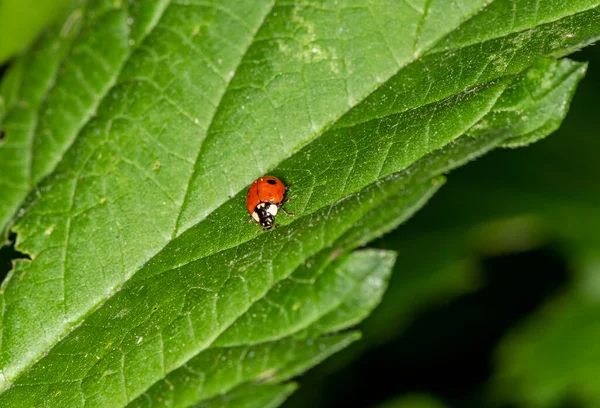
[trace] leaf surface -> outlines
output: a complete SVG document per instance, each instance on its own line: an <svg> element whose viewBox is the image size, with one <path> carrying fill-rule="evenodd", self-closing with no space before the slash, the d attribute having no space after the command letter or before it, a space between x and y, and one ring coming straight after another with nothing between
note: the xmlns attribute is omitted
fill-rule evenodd
<svg viewBox="0 0 600 408"><path fill-rule="evenodd" d="M239 0L235 2L201 2L85 3L65 38L57 31L41 42L35 50L64 50L44 65L31 52L13 66L3 85L5 139L0 149L0 183L13 183L14 188L0 214L6 220L20 206L12 228L18 235L17 247L31 255L32 261L20 261L2 286L2 394L0 402L23 401L53 405L122 405L133 400L193 358L214 347L241 347L295 336L316 336L348 326L364 317L376 303L381 292L363 282L385 281L381 274L391 266L374 268L350 282L337 281L335 259L352 259L353 268L362 264L349 252L405 220L440 186L441 174L501 144L522 144L545 136L559 124L585 66L567 61L539 60L590 42L599 35L597 2L575 1L567 7L548 7L549 2L524 2L510 31L498 20L514 5L507 1L430 1L418 7L409 2L358 2L306 3ZM278 216L280 229L256 236L255 226L243 224L247 214L243 204L246 187L257 177L268 172L291 184L289 207L297 217ZM295 301L314 296L312 303L268 303L290 290ZM312 287L285 286L296 275L312 277ZM251 318L253 309L266 314L272 327ZM25 80L39 70L38 85ZM319 266L330 272L318 277Z"/></svg>

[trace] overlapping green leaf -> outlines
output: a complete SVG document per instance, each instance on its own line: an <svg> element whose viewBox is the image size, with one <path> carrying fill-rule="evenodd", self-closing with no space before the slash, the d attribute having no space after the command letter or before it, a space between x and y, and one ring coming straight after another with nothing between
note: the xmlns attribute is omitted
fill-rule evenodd
<svg viewBox="0 0 600 408"><path fill-rule="evenodd" d="M92 5L82 11L81 26L64 59L48 65L45 85L37 87L22 136L8 130L0 155L16 142L23 156L15 166L25 174L4 217L20 204L21 198L42 176L51 173L28 198L13 227L19 234L18 247L32 255L33 262L20 262L2 288L3 313L1 362L6 401L111 405L129 402L196 355L210 349L220 336L243 322L243 316L309 260L337 244L341 254L395 226L432 193L432 178L512 137L521 142L546 135L560 120L584 67L567 62L540 62L522 75L539 57L562 53L599 35L597 2L579 1L565 8L550 8L544 2L536 9L525 6L511 30L496 20L513 4L499 0L483 10L484 1L432 1L419 8L407 2L258 3L240 2L148 2L141 6ZM280 217L281 229L256 237L254 227L244 224L243 190L256 177L268 171L292 184L294 219ZM285 333L259 338L268 342L311 327L307 322L318 321L330 330L358 320L365 313L349 316L340 298L316 308L322 317L304 309ZM111 58L92 88L72 81L79 66L76 49L88 56ZM105 42L90 41L102 33L118 33L123 46L107 52ZM4 126L15 124L18 104L8 103ZM533 81L547 91L531 96L520 93ZM71 109L64 95L78 95L81 103ZM233 335L241 346L250 328ZM27 81L14 79L17 98ZM32 71L16 66L11 78ZM455 33L460 24L469 41ZM64 108L50 119L44 112ZM54 129L61 129L60 137L47 137ZM471 130L478 138L460 137ZM362 302L360 311L374 305Z"/></svg>
<svg viewBox="0 0 600 408"><path fill-rule="evenodd" d="M0 91L0 99L5 101L5 114L0 116L0 127L3 131L4 139L0 145L0 186L5 193L0 203L0 228L2 229L30 190L52 170L83 126L96 115L99 104L114 85L126 60L153 28L166 5L165 0L134 4L115 2L76 2L65 21L44 34L32 50L14 63L3 81Z"/></svg>
<svg viewBox="0 0 600 408"><path fill-rule="evenodd" d="M218 396L194 405L194 407L201 408L225 407L238 408L273 408L279 406L295 389L294 384L276 385L266 384L264 385L246 385L234 390L227 394Z"/></svg>
<svg viewBox="0 0 600 408"><path fill-rule="evenodd" d="M291 338L251 346L216 348L200 354L191 360L179 369L173 372L129 405L135 407L163 405L185 407L200 401L209 400L214 397L232 392L245 384L276 383L294 376L320 361L328 355L344 347L357 338L357 333L304 340L298 340Z"/></svg>

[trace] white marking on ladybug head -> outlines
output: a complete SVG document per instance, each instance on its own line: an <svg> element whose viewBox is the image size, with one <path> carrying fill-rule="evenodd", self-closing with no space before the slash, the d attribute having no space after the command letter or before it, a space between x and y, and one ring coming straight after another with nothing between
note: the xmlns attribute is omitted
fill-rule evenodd
<svg viewBox="0 0 600 408"><path fill-rule="evenodd" d="M253 219L257 222L260 222L260 219L258 214L255 210L251 215Z"/></svg>
<svg viewBox="0 0 600 408"><path fill-rule="evenodd" d="M268 208L268 212L273 216L276 216L278 211L278 209L277 205L273 204L270 204Z"/></svg>
<svg viewBox="0 0 600 408"><path fill-rule="evenodd" d="M266 207L266 203L264 202L259 203L256 207L258 209L262 209Z"/></svg>

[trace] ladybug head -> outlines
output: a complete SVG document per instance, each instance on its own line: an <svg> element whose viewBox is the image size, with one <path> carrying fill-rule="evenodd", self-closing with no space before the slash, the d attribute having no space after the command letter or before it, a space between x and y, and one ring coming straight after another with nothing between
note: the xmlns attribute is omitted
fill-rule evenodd
<svg viewBox="0 0 600 408"><path fill-rule="evenodd" d="M256 207L253 213L252 212L252 217L260 224L265 231L270 229L275 226L274 222L274 218L277 214L278 208L276 204L261 202Z"/></svg>

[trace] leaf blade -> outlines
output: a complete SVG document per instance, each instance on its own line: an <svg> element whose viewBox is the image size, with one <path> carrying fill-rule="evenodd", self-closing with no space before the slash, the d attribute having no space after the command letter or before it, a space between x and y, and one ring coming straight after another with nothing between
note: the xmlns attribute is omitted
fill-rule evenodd
<svg viewBox="0 0 600 408"><path fill-rule="evenodd" d="M582 42L575 36L553 41L549 33L559 30L561 24L573 24L576 18L566 17L519 38L522 46L506 64L481 64L457 81L379 114L372 109L391 93L409 93L399 80L412 72L443 74L446 67L458 70L469 67L459 59L468 56L474 64L482 54L492 58L499 49L510 46L515 37L507 36L482 47L487 54L466 47L463 54L452 49L425 57L438 62L433 71L417 61L390 80L382 92L369 93L372 88L381 86L376 73L367 74L369 86L356 84L357 101L329 103L328 96L315 95L321 113L313 130L313 117L301 116L297 123L289 123L288 151L270 151L271 145L261 152L261 164L289 175L299 196L291 205L299 210L297 219L267 237L267 243L258 243L251 228L242 228L243 188L258 170L242 159L249 156L243 145L226 138L241 122L251 124L244 130L246 137L272 125L271 118L256 126L250 113L242 114L245 94L236 87L238 81L253 83L253 67L237 68L236 59L256 58L256 64L267 71L273 67L251 54L271 52L291 65L293 60L276 41L264 50L259 43L288 26L279 27L270 3L263 4L266 25L255 15L256 38L220 9L214 12L240 30L231 32L246 39L250 51L229 47L234 56L220 63L237 70L229 88L226 75L219 75L218 60L208 64L199 51L168 25L185 28L188 35L204 34L195 21L184 19L198 4L176 4L167 8L157 24L176 45L176 57L192 56L207 85L219 83L221 88L211 90L212 99L195 85L188 66L174 65L157 87L152 52L140 51L129 59L117 84L108 94L118 102L105 101L99 108L97 118L86 125L55 171L43 182L38 193L30 196L25 210L13 229L19 233L19 247L32 254L33 263L20 262L8 281L3 283L3 346L4 388L21 376L33 378L40 365L32 365L50 349L53 359L62 347L76 347L75 332L87 338L100 356L108 356L107 366L121 361L99 344L110 335L135 349L131 339L110 330L94 339L85 325L94 321L101 326L110 323L109 305L118 305L123 310L135 309L144 317L153 306L134 296L132 291L152 286L150 300L165 300L168 315L177 316L175 303L160 296L158 284L174 282L180 274L195 275L195 269L228 271L228 261L238 272L251 271L252 281L229 282L211 274L194 283L194 276L184 276L209 311L214 300L222 311L195 323L208 329L203 339L190 339L190 348L167 355L161 351L172 338L155 337L145 352L161 356L130 393L125 386L124 399L132 398L208 345L275 282L293 271L297 265L338 239L388 197L400 192L409 167L425 160L430 151L450 146L490 113L509 86L536 58ZM235 150L226 164L245 175L225 184L222 175L204 181L206 196L198 200L187 191L195 168L201 167L203 178L219 167L220 149L216 140ZM283 4L276 12L286 10L294 28L294 17L331 18L303 8L294 16L293 6ZM144 43L152 50L169 51L157 34L150 34ZM198 136L196 118L211 136L207 147ZM257 97L251 110L258 118L267 115ZM446 163L418 182L425 183L450 167ZM179 284L168 289L188 302L186 289ZM149 333L152 328L133 318L122 325L131 329L142 323ZM258 266L249 263L248 257L266 255L266 261ZM576 16L584 22L597 13L597 7ZM259 140L270 142L277 132L270 128ZM578 34L585 36L595 29L588 21ZM152 80L137 78L138 71L155 74ZM222 289L228 293L217 301L211 298ZM331 123L355 104L355 108L338 122ZM506 128L496 129L499 140L505 137ZM272 262L290 264L275 271ZM116 392L121 385L112 383L105 386ZM392 76L391 65L378 67ZM377 192L383 178L388 190ZM117 253L115 265L104 261ZM358 198L370 202L360 209ZM123 364L132 373L140 368ZM175 109L172 97L182 99ZM157 92L161 99L148 102ZM233 305L229 311L223 306L229 301ZM273 119L285 122L290 116ZM222 108L210 108L210 101ZM143 192L147 203L138 199ZM44 320L43 327L32 322ZM193 99L182 98L194 92Z"/></svg>

